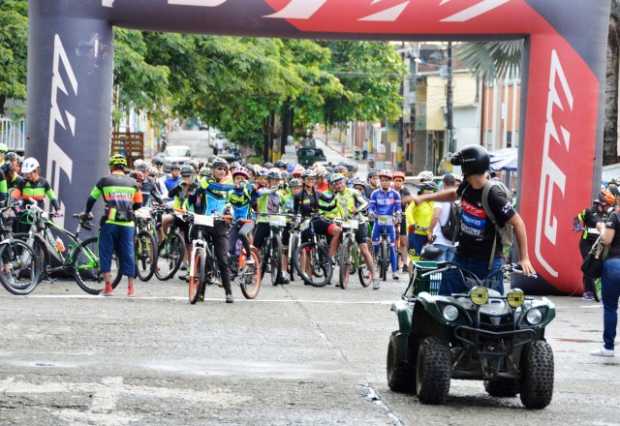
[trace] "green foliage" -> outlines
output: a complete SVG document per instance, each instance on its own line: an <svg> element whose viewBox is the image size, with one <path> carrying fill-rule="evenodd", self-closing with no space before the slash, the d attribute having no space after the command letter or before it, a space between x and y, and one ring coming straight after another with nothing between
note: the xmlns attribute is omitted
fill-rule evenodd
<svg viewBox="0 0 620 426"><path fill-rule="evenodd" d="M457 51L457 55L475 74L488 80L492 80L516 74L520 68L523 49L523 40L506 40L502 41L476 42L463 44Z"/></svg>
<svg viewBox="0 0 620 426"><path fill-rule="evenodd" d="M28 22L27 16L28 4L27 0L2 0L0 4L0 114L2 110L3 104L6 98L26 99L26 72L27 56Z"/></svg>

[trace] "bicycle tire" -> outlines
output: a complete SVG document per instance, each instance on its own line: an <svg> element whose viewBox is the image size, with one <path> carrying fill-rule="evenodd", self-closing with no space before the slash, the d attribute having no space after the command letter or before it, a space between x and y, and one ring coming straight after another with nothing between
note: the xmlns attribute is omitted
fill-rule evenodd
<svg viewBox="0 0 620 426"><path fill-rule="evenodd" d="M93 295L99 295L103 290L105 283L100 268L99 246L97 237L92 237L80 243L73 252L71 264L75 281L80 288L87 293ZM112 282L112 287L116 288L120 282L122 277L118 263L117 257L113 255L111 272L114 278Z"/></svg>
<svg viewBox="0 0 620 426"><path fill-rule="evenodd" d="M354 257L357 264L357 273L360 283L362 287L366 288L370 285L371 281L371 276L367 266L364 258L358 245L356 245L354 249L355 253Z"/></svg>
<svg viewBox="0 0 620 426"><path fill-rule="evenodd" d="M170 280L177 272L181 266L185 253L185 244L183 236L177 231L175 231L167 236L159 245L157 253L158 255L155 270L155 274L158 279L164 281Z"/></svg>
<svg viewBox="0 0 620 426"><path fill-rule="evenodd" d="M350 274L352 264L351 260L352 252L352 241L348 237L343 241L341 251L339 258L339 287L345 290L348 288L349 281L351 273Z"/></svg>
<svg viewBox="0 0 620 426"><path fill-rule="evenodd" d="M260 271L261 269L259 256L256 248L252 247L250 256L253 263L248 263L248 259L246 258L246 263L244 267L240 269L237 279L239 283L242 293L246 299L251 300L255 299L259 295L262 280L260 276Z"/></svg>
<svg viewBox="0 0 620 426"><path fill-rule="evenodd" d="M142 231L137 234L135 241L136 265L137 276L141 281L146 282L150 280L155 273L157 258L157 247L156 242L152 235L146 231ZM146 253L142 252L146 247Z"/></svg>
<svg viewBox="0 0 620 426"><path fill-rule="evenodd" d="M387 281L387 272L389 260L389 250L387 245L387 241L384 239L381 243L381 249L379 258L380 266L380 277L382 281Z"/></svg>
<svg viewBox="0 0 620 426"><path fill-rule="evenodd" d="M325 287L331 280L333 270L329 256L329 252L325 246L321 244L316 245L313 241L309 241L298 246L294 256L295 260L295 267L300 276L306 284L316 287ZM310 257L311 265L313 271L312 278L304 271L301 262L301 255L305 250ZM323 272L322 279L314 274L315 267L312 263L315 259L319 261L320 265L319 266Z"/></svg>
<svg viewBox="0 0 620 426"><path fill-rule="evenodd" d="M190 265L192 264L196 265L197 271L192 271L192 272L189 278L188 289L189 302L193 305L197 303L201 298L201 295L204 301L204 298L206 275L205 269L206 261L206 254L201 250L196 250L195 258L190 261Z"/></svg>
<svg viewBox="0 0 620 426"><path fill-rule="evenodd" d="M271 264L270 266L271 280L272 285L276 287L278 278L282 276L282 257L283 255L282 250L282 246L279 237L274 237L271 241L271 247L272 247L270 259L269 260Z"/></svg>
<svg viewBox="0 0 620 426"><path fill-rule="evenodd" d="M289 263L289 273L291 282L295 281L295 269L293 257L297 247L299 244L299 234L294 233L290 236L289 245L289 249L288 253L289 257L288 261Z"/></svg>
<svg viewBox="0 0 620 426"><path fill-rule="evenodd" d="M39 283L39 279L40 271L37 270L36 259L32 248L22 241L13 239L0 245L0 282L7 291L14 295L23 296L30 294L34 291ZM20 277L24 277L25 282L19 282ZM14 266L19 266L18 270L14 269Z"/></svg>

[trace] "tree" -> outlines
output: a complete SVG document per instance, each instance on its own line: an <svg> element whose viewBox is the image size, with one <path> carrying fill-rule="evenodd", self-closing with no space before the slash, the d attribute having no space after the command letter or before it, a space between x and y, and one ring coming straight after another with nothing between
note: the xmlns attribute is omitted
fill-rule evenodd
<svg viewBox="0 0 620 426"><path fill-rule="evenodd" d="M27 15L29 3L25 0L3 0L0 4L0 115L4 114L4 105L7 98L26 99L26 85L28 22Z"/></svg>
<svg viewBox="0 0 620 426"><path fill-rule="evenodd" d="M618 162L618 113L619 89L620 69L620 35L619 31L620 7L618 0L612 0L611 13L609 24L606 77L605 96L605 122L603 152L603 165L613 164Z"/></svg>

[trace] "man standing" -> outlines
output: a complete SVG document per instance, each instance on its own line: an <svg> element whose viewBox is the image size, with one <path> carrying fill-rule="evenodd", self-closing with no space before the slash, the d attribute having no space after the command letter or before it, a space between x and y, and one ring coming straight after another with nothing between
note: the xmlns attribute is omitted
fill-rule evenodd
<svg viewBox="0 0 620 426"><path fill-rule="evenodd" d="M435 205L435 217L437 217L437 222L433 230L433 245L439 248L442 252L442 256L440 260L451 262L454 258L456 251L454 243L457 237L456 232L458 229L458 223L453 222L460 220L452 214L455 204L454 202L437 202ZM457 181L453 174L448 173L443 176L443 190L451 190L457 188Z"/></svg>
<svg viewBox="0 0 620 426"><path fill-rule="evenodd" d="M404 212L412 199L411 193L408 188L404 185L405 181L405 173L399 171L394 172L393 189L398 192L401 198L401 207ZM407 232L407 224L405 220L402 220L399 229L399 234L398 245L399 253L402 259L403 267L403 272L409 272L409 259L408 252L409 248Z"/></svg>
<svg viewBox="0 0 620 426"><path fill-rule="evenodd" d="M526 227L521 217L513 208L512 201L501 187L492 183L489 178L490 157L487 151L481 146L472 145L461 150L452 160L452 164L461 166L465 181L457 188L447 189L437 193L415 196L413 201L417 204L427 201L436 201L451 202L461 199L460 233L458 239L458 249L453 263L476 274L479 278L484 279L492 273L496 273L497 279L492 288L503 294L503 278L499 274L502 264L502 243L499 228L511 225L514 229L520 256L520 264L524 273L531 276L534 272L528 253ZM461 276L456 270L444 272L440 290L441 295L466 292L468 290ZM488 199L483 201L483 195L486 191ZM489 212L483 206L488 203Z"/></svg>
<svg viewBox="0 0 620 426"><path fill-rule="evenodd" d="M121 155L113 155L109 162L111 174L99 180L91 192L87 202L85 211L81 216L81 220L89 220L93 218L91 212L98 198L103 196L105 204L105 213L102 219L102 224L99 236L99 247L100 267L103 274L105 284L103 296L111 296L113 291L110 273L113 253L116 253L120 263L120 273L128 277L128 296L132 297L134 293L134 280L136 275L134 243L134 210L140 208L142 203L142 194L135 180L125 175L127 164L125 157Z"/></svg>

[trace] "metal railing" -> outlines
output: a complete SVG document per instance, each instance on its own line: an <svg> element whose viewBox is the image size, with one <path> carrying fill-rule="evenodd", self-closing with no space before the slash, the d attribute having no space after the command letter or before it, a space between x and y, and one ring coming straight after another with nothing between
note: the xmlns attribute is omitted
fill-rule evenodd
<svg viewBox="0 0 620 426"><path fill-rule="evenodd" d="M25 120L13 121L7 118L0 117L0 143L6 144L10 151L23 151L25 148L25 135L26 131Z"/></svg>

